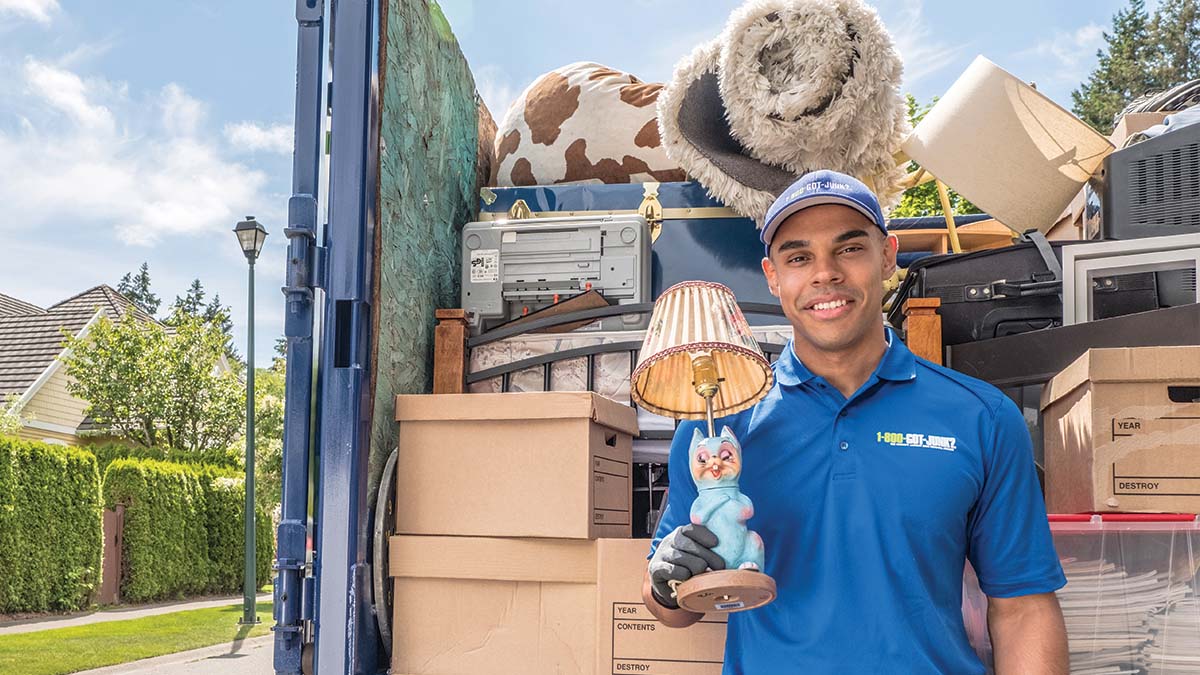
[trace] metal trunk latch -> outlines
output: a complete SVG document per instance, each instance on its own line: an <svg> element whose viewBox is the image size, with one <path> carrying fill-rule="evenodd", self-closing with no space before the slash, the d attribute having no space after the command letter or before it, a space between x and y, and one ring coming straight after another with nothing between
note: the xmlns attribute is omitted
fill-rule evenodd
<svg viewBox="0 0 1200 675"><path fill-rule="evenodd" d="M508 214L510 219L518 220L529 219L533 217L531 210L524 199L517 199L509 210Z"/></svg>
<svg viewBox="0 0 1200 675"><path fill-rule="evenodd" d="M643 184L644 190L643 200L638 208L638 212L648 223L652 243L657 239L660 233L663 219L663 208L658 199L659 182L648 182Z"/></svg>

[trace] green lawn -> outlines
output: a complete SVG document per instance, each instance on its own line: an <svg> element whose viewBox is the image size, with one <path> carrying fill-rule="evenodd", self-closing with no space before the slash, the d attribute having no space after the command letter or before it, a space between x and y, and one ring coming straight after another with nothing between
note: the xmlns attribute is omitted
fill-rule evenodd
<svg viewBox="0 0 1200 675"><path fill-rule="evenodd" d="M116 664L269 634L272 620L272 602L259 602L256 613L262 623L253 627L238 626L243 609L240 604L225 607L193 610L134 619L106 622L20 634L0 636L0 675L58 675Z"/></svg>

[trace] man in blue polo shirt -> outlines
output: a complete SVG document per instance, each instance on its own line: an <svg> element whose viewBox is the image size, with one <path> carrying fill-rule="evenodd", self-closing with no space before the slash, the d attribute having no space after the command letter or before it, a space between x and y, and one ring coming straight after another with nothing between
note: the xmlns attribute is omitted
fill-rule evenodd
<svg viewBox="0 0 1200 675"><path fill-rule="evenodd" d="M723 419L744 446L740 489L754 501L755 512L748 524L766 544L765 571L777 581L778 599L765 607L729 615L724 674L814 673L981 673L985 670L968 643L960 611L963 564L970 560L989 599L988 620L998 673L1067 673L1067 644L1061 611L1053 592L1066 583L1051 540L1034 466L1028 430L1016 405L990 385L915 357L881 319L882 283L895 269L897 242L888 232L876 197L858 180L832 171L808 173L781 195L769 210L761 235L766 248L763 271L795 333L774 366L775 385L756 407ZM697 493L688 468L688 446L697 422L680 425L670 452L670 496L657 532L643 590L645 604L665 625L683 628L702 617L677 607L667 584L724 564L711 550L717 539L706 527L689 524L689 509Z"/></svg>

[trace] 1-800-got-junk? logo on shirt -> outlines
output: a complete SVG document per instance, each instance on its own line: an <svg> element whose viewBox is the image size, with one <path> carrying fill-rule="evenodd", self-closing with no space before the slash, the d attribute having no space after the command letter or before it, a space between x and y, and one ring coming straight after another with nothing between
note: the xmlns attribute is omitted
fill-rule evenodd
<svg viewBox="0 0 1200 675"><path fill-rule="evenodd" d="M877 442L884 443L896 447L908 447L932 449L953 452L956 448L956 438L952 437L912 433L886 432L877 432Z"/></svg>

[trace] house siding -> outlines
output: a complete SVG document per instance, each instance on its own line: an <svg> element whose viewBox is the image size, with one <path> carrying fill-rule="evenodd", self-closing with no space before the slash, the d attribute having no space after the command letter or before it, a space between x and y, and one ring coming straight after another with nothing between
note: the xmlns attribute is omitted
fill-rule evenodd
<svg viewBox="0 0 1200 675"><path fill-rule="evenodd" d="M29 427L23 427L15 434L19 438L25 440L43 442L62 442L74 446L79 445L81 439L74 435Z"/></svg>
<svg viewBox="0 0 1200 675"><path fill-rule="evenodd" d="M42 386L24 408L23 414L40 422L61 425L75 429L84 419L85 402L72 396L67 389L69 379L65 369L59 366L54 373ZM37 433L42 430L29 430ZM78 444L78 438L73 441Z"/></svg>

